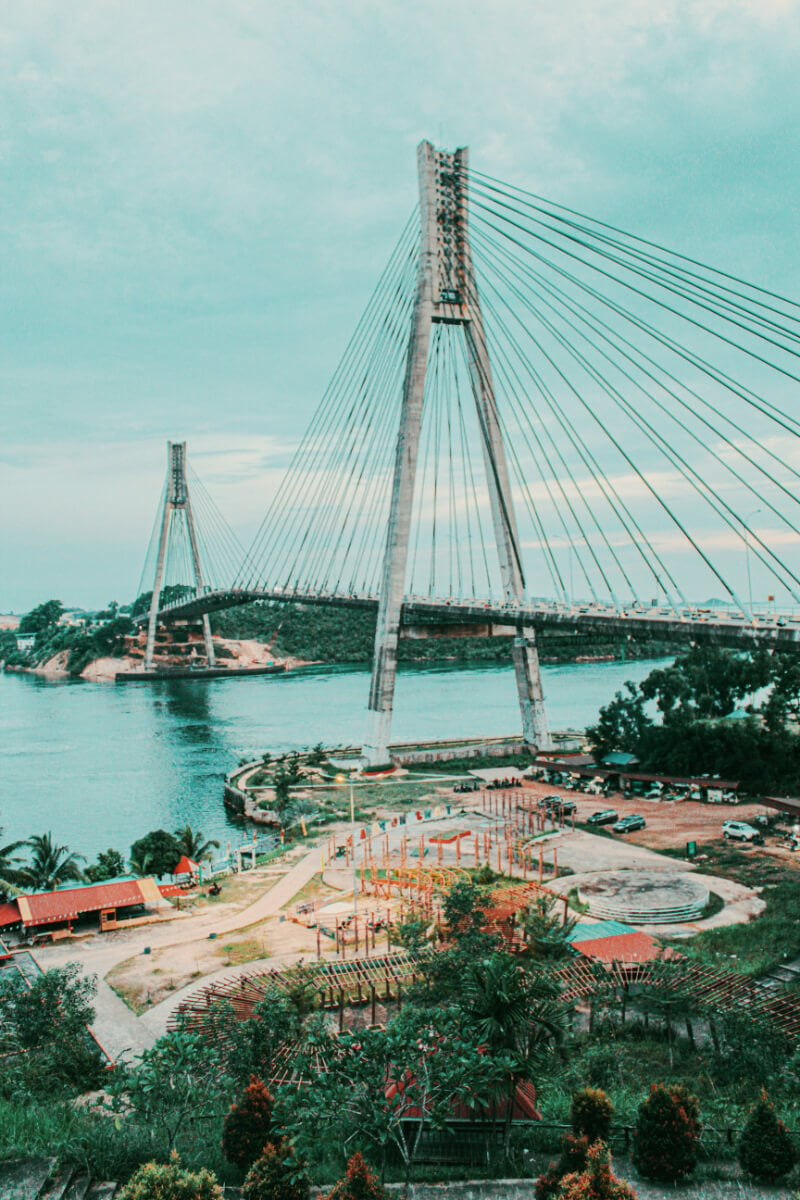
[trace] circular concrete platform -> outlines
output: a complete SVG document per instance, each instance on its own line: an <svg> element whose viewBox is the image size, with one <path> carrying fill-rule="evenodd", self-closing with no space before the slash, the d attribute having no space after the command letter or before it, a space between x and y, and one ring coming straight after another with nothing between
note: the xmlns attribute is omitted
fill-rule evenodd
<svg viewBox="0 0 800 1200"><path fill-rule="evenodd" d="M698 877L675 873L642 870L638 871L621 871L598 876L580 884L578 894L580 901L588 905L591 916L617 920L631 924L669 924L698 919L702 914L709 900L709 890Z"/></svg>

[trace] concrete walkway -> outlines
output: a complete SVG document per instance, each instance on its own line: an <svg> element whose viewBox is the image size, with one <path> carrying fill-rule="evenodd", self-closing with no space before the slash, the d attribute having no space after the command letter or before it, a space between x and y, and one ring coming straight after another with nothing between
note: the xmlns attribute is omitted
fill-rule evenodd
<svg viewBox="0 0 800 1200"><path fill-rule="evenodd" d="M322 868L320 847L316 847L306 854L254 902L244 909L221 918L212 912L115 933L77 945L60 944L37 949L36 956L44 969L78 960L85 972L97 975L96 1018L91 1030L113 1059L137 1057L165 1032L170 1014L185 996L212 979L224 975L233 976L253 970L259 963L247 963L238 970L228 968L180 990L142 1016L137 1016L106 982L105 976L118 963L142 953L147 946L163 948L206 937L213 933L219 936L236 932L278 914L292 899Z"/></svg>

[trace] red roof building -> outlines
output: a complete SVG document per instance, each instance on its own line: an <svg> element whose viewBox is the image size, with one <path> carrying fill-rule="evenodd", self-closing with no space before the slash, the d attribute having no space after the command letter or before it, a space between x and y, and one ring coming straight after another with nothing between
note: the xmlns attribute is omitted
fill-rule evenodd
<svg viewBox="0 0 800 1200"><path fill-rule="evenodd" d="M21 895L0 906L0 928L20 923L27 929L71 922L82 916L93 913L114 912L119 909L142 906L162 899L153 878L141 879L127 879L46 892Z"/></svg>
<svg viewBox="0 0 800 1200"><path fill-rule="evenodd" d="M608 963L616 962L627 963L635 963L651 961L663 956L664 951L654 938L642 931L635 931L602 938L587 940L575 943L574 947L582 956Z"/></svg>

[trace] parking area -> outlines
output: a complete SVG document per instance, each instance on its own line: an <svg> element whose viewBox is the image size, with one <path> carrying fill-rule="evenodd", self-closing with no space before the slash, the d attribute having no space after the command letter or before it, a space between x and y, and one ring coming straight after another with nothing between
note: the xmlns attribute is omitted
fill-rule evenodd
<svg viewBox="0 0 800 1200"><path fill-rule="evenodd" d="M676 848L692 840L700 844L723 839L723 822L730 820L758 825L763 818L774 820L777 814L761 804L711 804L688 800L681 801L647 800L640 796L624 797L618 792L597 796L584 793L541 780L526 782L525 792L538 798L558 794L576 805L575 822L584 825L592 814L605 809L614 809L620 818L636 814L644 816L646 828L629 832L623 836L627 843L655 849ZM764 850L800 860L800 853L793 854L780 845L783 835L766 830ZM748 845L743 852L752 852ZM611 825L602 826L608 831Z"/></svg>

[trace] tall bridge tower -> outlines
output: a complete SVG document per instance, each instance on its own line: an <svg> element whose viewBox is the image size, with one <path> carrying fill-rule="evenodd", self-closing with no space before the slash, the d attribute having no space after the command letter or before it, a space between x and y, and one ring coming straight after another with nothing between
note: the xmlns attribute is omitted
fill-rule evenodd
<svg viewBox="0 0 800 1200"><path fill-rule="evenodd" d="M467 176L469 152L465 147L448 154L425 140L418 147L421 237L417 282L403 388L388 528L383 563L364 755L371 764L387 762L396 675L399 631L407 569L409 542L431 331L438 322L462 327L490 497L493 527L505 600L522 602L525 586L518 532L469 237ZM518 627L513 653L524 741L540 750L550 745L534 629Z"/></svg>
<svg viewBox="0 0 800 1200"><path fill-rule="evenodd" d="M192 572L196 591L199 595L205 589L196 527L186 473L186 442L167 442L167 482L161 520L155 575L149 612L144 665L146 670L152 669L156 632L167 550L174 523L183 521L188 539ZM202 613L202 626L207 665L213 668L216 664L208 613Z"/></svg>

